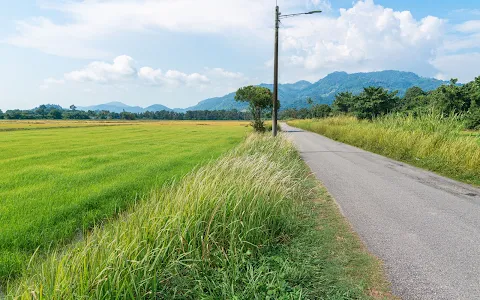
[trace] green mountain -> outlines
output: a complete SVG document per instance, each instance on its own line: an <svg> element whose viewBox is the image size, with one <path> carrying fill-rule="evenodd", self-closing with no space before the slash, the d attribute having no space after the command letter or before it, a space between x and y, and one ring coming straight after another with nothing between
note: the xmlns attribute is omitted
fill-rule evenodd
<svg viewBox="0 0 480 300"><path fill-rule="evenodd" d="M148 111L154 112L159 111L165 110L170 111L171 109L163 105L158 104L152 105L146 108L144 108L137 106L130 106L125 104L121 102L112 102L93 106L85 107L79 107L76 109L86 111L90 110L95 111L100 111L104 110L112 112L120 113L124 111L132 113L142 113Z"/></svg>
<svg viewBox="0 0 480 300"><path fill-rule="evenodd" d="M424 78L410 72L392 71L382 71L380 72L359 73L349 74L345 72L335 72L316 82L312 83L303 80L295 83L279 85L279 98L281 101L281 109L294 108L302 108L308 106L306 99L310 96L317 104L332 104L336 93L348 91L357 94L361 92L364 87L373 86L378 86L383 87L392 91L399 90L399 96L403 96L408 88L415 86L419 87L426 91L434 90L443 84L449 83L431 78ZM234 101L235 93L231 93L221 97L210 98L199 102L197 105L183 109L179 108L173 110L177 112L195 111L202 110L233 110L231 109L244 110L249 106L245 103ZM120 102L112 102L110 103L87 107L79 107L78 110L91 110L95 111L102 110L106 110L119 113L123 111L135 113L139 113L147 111L158 111L165 110L170 111L171 109L163 105L157 104L144 108L137 106L129 106ZM273 84L260 84L260 86L273 90Z"/></svg>
<svg viewBox="0 0 480 300"><path fill-rule="evenodd" d="M343 72L334 72L313 84L307 81L301 81L291 84L279 84L279 98L282 104L282 109L308 107L306 100L310 96L316 103L323 104L331 104L336 94L342 92L348 91L357 94L361 92L364 87L373 86L380 86L392 91L399 90L399 96L403 96L408 88L415 86L419 87L426 91L434 90L447 82L431 78L424 78L410 72L392 71L383 71L379 72L359 73L350 74ZM183 110L204 110L234 109L242 110L248 106L244 103L239 103L234 100L235 92L222 97L212 98L201 101L196 105ZM272 90L273 84L260 84L260 86L266 87Z"/></svg>

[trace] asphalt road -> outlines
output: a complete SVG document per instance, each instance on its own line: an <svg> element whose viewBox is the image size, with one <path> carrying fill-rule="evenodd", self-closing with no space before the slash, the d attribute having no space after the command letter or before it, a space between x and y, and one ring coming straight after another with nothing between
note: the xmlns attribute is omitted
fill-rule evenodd
<svg viewBox="0 0 480 300"><path fill-rule="evenodd" d="M282 124L282 128L296 144L304 159L318 178L335 198L343 213L371 252L384 261L386 272L391 283L394 294L404 299L480 299L480 189L445 178L434 174L357 148L334 141L320 135L298 129Z"/></svg>

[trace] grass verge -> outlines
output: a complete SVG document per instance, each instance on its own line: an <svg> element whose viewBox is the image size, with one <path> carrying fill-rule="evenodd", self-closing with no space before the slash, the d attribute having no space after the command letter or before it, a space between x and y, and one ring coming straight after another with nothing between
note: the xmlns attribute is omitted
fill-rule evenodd
<svg viewBox="0 0 480 300"><path fill-rule="evenodd" d="M456 117L444 117L433 115L427 115L415 118L410 116L398 116L392 115L372 121L362 121L352 117L338 117L316 120L299 120L287 122L290 125L321 134L332 139L359 147L372 152L376 153L420 167L460 181L475 185L480 186L480 137L474 133L466 134L463 130L463 124Z"/></svg>
<svg viewBox="0 0 480 300"><path fill-rule="evenodd" d="M190 173L180 181L153 193L150 198L137 204L135 208L104 226L95 229L80 242L63 251L51 253L46 257L35 257L21 279L10 284L7 291L7 298L30 299L179 299L362 299L373 297L389 297L387 285L379 262L367 253L340 213L334 202L312 177L293 146L284 138L274 138L253 134L243 144L219 159Z"/></svg>

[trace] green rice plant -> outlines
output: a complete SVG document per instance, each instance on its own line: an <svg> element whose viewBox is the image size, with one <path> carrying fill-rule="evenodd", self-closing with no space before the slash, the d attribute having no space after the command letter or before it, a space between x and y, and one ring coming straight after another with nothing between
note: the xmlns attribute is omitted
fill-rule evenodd
<svg viewBox="0 0 480 300"><path fill-rule="evenodd" d="M196 166L205 163L238 145L245 137L248 131L241 122L204 122L138 122L122 123L122 127L113 125L93 127L86 127L98 123L82 122L83 128L48 128L0 132L0 284L20 273L36 249L41 253L59 245L67 244L103 220L123 211L152 190L175 178L180 178ZM81 123L64 121L45 124L59 126L73 126ZM26 124L15 121L14 126L21 128Z"/></svg>
<svg viewBox="0 0 480 300"><path fill-rule="evenodd" d="M333 139L346 143L427 169L458 180L473 184L480 185L480 140L478 135L472 134L467 135L463 133L464 124L463 118L457 114L446 117L433 113L415 117L407 115L390 115L370 121L364 121L351 117L343 116L317 120L301 120L288 122L289 124L324 135Z"/></svg>

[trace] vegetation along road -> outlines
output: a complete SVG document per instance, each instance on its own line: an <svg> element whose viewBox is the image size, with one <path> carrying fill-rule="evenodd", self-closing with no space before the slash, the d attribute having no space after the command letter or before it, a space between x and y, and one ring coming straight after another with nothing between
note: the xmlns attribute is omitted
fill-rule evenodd
<svg viewBox="0 0 480 300"><path fill-rule="evenodd" d="M336 142L320 135L282 124L282 130L288 131L308 165L336 199L344 214L372 252L383 260L394 293L404 299L480 299L479 275L480 266L480 189L439 176L351 146Z"/></svg>

